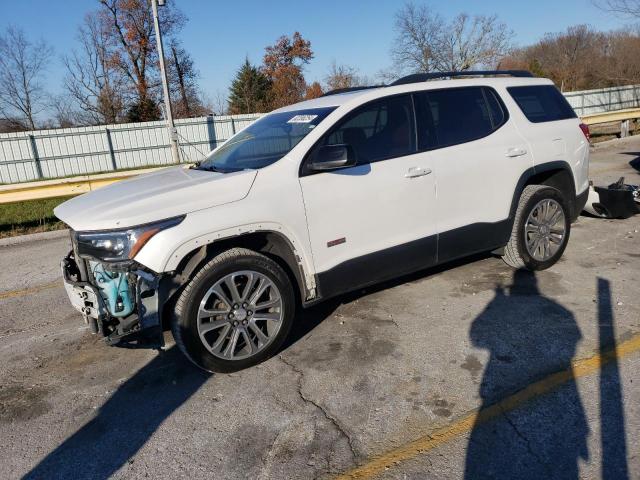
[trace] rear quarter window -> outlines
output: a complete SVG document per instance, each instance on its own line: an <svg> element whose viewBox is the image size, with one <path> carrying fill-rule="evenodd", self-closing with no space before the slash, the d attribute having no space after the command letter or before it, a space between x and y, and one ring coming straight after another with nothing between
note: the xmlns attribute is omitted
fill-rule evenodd
<svg viewBox="0 0 640 480"><path fill-rule="evenodd" d="M565 98L554 85L539 85L535 86L507 87L507 90L529 121L535 123L548 122L576 118L577 116Z"/></svg>

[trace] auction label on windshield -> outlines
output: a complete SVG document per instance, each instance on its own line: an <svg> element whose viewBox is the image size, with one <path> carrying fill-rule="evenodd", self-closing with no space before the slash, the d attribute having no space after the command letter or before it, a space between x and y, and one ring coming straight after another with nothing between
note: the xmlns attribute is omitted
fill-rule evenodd
<svg viewBox="0 0 640 480"><path fill-rule="evenodd" d="M317 115L296 115L287 122L288 123L309 123L313 121L313 120L317 118Z"/></svg>

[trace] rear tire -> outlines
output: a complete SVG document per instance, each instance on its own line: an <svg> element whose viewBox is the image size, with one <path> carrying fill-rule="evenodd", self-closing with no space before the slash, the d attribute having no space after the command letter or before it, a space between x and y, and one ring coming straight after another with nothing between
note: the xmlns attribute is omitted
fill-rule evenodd
<svg viewBox="0 0 640 480"><path fill-rule="evenodd" d="M560 191L552 187L541 185L528 185L523 191L519 201L509 242L506 246L502 258L509 265L517 269L526 269L534 271L547 269L556 263L562 255L567 245L570 234L570 212L566 200Z"/></svg>
<svg viewBox="0 0 640 480"><path fill-rule="evenodd" d="M262 254L243 248L234 248L219 254L205 265L184 288L176 302L175 315L172 322L172 333L179 348L195 365L209 372L227 373L244 369L262 362L274 355L280 349L290 330L295 316L295 296L289 277L277 263Z"/></svg>

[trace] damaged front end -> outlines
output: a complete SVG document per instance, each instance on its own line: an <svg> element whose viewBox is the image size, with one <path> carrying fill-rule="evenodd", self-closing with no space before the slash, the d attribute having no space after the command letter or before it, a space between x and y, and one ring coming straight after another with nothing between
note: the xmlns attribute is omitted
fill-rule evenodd
<svg viewBox="0 0 640 480"><path fill-rule="evenodd" d="M92 332L104 336L108 344L134 348L138 347L159 348L164 345L161 313L162 305L159 288L161 276L139 264L132 259L139 246L140 241L147 232L155 232L172 224L165 223L145 226L119 232L104 233L81 233L71 231L72 250L62 261L61 267L66 291L73 306L81 313Z"/></svg>
<svg viewBox="0 0 640 480"><path fill-rule="evenodd" d="M161 308L158 288L160 277L148 271L133 263L120 265L116 264L105 264L79 258L73 249L62 261L62 271L66 291L72 304L83 316L92 333L103 335L108 344L121 346L159 348L164 345L161 320Z"/></svg>

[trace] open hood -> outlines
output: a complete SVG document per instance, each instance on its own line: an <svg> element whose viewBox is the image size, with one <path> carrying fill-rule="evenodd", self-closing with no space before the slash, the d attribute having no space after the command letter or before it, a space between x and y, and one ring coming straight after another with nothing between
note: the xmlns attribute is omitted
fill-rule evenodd
<svg viewBox="0 0 640 480"><path fill-rule="evenodd" d="M54 214L61 220L77 231L119 229L152 222L185 214L195 211L240 200L246 197L257 174L256 170L248 170L226 174L194 169L187 169L179 166L161 170L118 182L74 198L60 205L54 210Z"/></svg>

